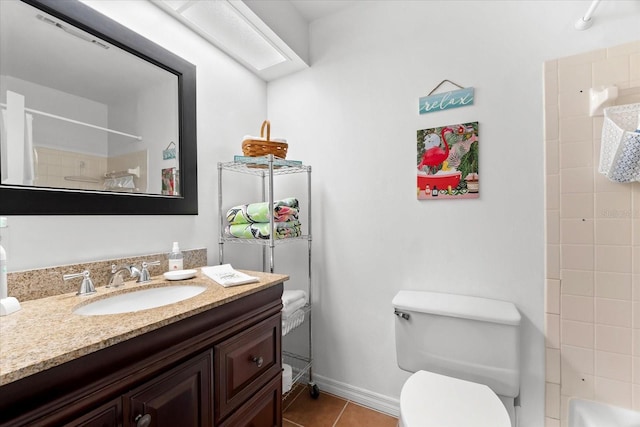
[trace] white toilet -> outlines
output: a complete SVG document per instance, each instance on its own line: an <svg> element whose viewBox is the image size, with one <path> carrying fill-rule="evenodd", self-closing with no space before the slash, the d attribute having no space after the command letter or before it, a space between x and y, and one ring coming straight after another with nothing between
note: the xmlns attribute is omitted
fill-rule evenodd
<svg viewBox="0 0 640 427"><path fill-rule="evenodd" d="M400 398L400 427L511 427L512 423L508 412L498 395L516 399L519 395L520 377L519 358L520 354L519 337L520 314L514 304L502 301L466 296L420 291L400 291L393 299L395 314L396 350L399 368L414 373L403 386Z"/></svg>

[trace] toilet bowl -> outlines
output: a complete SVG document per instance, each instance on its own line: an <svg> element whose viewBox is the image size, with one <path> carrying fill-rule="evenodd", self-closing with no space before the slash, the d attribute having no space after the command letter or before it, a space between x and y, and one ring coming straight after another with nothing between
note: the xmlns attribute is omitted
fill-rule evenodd
<svg viewBox="0 0 640 427"><path fill-rule="evenodd" d="M511 427L511 422L508 412L499 397L487 386L426 371L417 371L407 380L402 389L400 399L400 408L399 427Z"/></svg>

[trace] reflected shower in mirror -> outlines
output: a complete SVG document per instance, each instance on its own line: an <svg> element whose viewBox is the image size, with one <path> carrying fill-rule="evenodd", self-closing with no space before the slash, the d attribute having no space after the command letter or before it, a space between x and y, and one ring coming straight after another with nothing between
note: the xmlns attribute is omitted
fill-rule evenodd
<svg viewBox="0 0 640 427"><path fill-rule="evenodd" d="M18 0L2 0L0 6L0 109L1 182L2 186L35 187L91 191L179 196L181 192L178 181L180 166L179 80L177 75L40 9Z"/></svg>

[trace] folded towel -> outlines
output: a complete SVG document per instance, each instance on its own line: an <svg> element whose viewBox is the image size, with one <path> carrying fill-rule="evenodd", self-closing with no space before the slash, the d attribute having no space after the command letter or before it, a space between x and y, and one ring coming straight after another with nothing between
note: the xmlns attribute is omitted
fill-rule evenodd
<svg viewBox="0 0 640 427"><path fill-rule="evenodd" d="M286 320L287 319L291 316L297 311L306 305L306 301L304 300L299 299L286 306L284 306L281 312L282 318Z"/></svg>
<svg viewBox="0 0 640 427"><path fill-rule="evenodd" d="M254 203L236 206L229 209L225 215L229 224L268 223L270 219L271 211L268 202ZM273 202L274 221L279 222L294 221L298 219L299 207L299 201L295 198L287 198Z"/></svg>
<svg viewBox="0 0 640 427"><path fill-rule="evenodd" d="M307 292L300 290L284 290L282 296L282 302L283 306L282 311L282 317L285 321L289 317L295 312L306 305L307 301Z"/></svg>
<svg viewBox="0 0 640 427"><path fill-rule="evenodd" d="M252 224L233 224L225 227L225 232L227 236L247 239L270 239L270 223L254 223ZM279 239L297 237L302 235L301 229L301 225L299 221L290 221L286 222L274 222L274 238Z"/></svg>
<svg viewBox="0 0 640 427"><path fill-rule="evenodd" d="M229 264L224 264L222 265L202 267L201 271L206 275L224 287L227 287L256 282L260 280L256 277L250 276L245 273L236 270Z"/></svg>
<svg viewBox="0 0 640 427"><path fill-rule="evenodd" d="M302 290L284 290L282 296L282 304L286 307L290 304L298 300L303 300L305 303L307 300L307 293Z"/></svg>

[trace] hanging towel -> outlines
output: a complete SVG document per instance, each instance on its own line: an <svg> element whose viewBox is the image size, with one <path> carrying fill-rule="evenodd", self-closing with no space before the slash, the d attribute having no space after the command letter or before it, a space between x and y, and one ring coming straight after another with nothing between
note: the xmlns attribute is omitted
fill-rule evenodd
<svg viewBox="0 0 640 427"><path fill-rule="evenodd" d="M254 203L236 206L229 209L225 215L229 224L268 223L270 219L271 209L270 211L268 202ZM292 198L287 198L280 200L274 201L273 207L274 215L274 221L279 222L294 221L298 219L299 207L298 199Z"/></svg>
<svg viewBox="0 0 640 427"><path fill-rule="evenodd" d="M247 239L270 239L270 223L254 223L252 224L235 224L225 227L225 232L227 236ZM291 221L287 222L278 222L274 223L274 238L279 239L297 237L302 235L301 230L301 225L299 221Z"/></svg>

